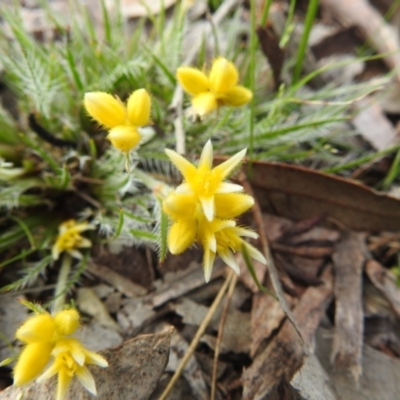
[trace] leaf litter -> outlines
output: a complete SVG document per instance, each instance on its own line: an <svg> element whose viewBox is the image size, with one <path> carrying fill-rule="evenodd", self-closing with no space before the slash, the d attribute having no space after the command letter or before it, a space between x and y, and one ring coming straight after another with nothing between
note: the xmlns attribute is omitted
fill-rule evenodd
<svg viewBox="0 0 400 400"><path fill-rule="evenodd" d="M360 183L298 166L268 162L253 162L249 180L262 213L262 224L285 301L306 345L304 346L278 300L260 290L249 274L243 261L239 260L241 271L225 321L218 364L217 399L292 399L295 393L306 399L379 398L398 399L400 377L400 334L400 289L388 267L400 248L400 201ZM93 369L100 399L157 399L189 347L197 328L202 322L226 275L225 266L221 263L215 266L209 286L205 286L201 265L195 251L166 262L164 266L150 265L156 271L152 278L142 253L133 248L126 257L117 257L119 266L113 270L113 255L106 253L90 262L81 288L73 295L87 320L79 334L93 350L100 350L110 363L108 370ZM324 0L321 4L323 13L335 16L344 26L333 33L349 35L348 26L358 26L364 39L371 39L389 69L399 66L398 44L380 14L368 2L359 0L348 9L348 3ZM213 358L223 306L221 302L171 394L170 399L209 399ZM383 109L374 101L352 120L364 139L378 150L384 150L396 141L397 135ZM273 72L276 88L282 77L282 53L277 54L276 31L283 30L278 18L284 7L274 2L270 26L260 28L258 35ZM12 295L2 298L0 329L12 343L14 329L26 316ZM32 385L23 389L25 399L51 399L56 382L50 381L42 385ZM273 291L269 268L255 262L255 270L259 281ZM132 17L144 12L140 2L123 2ZM20 388L10 388L0 393L0 399L17 398L22 392ZM68 398L84 399L90 396L74 384ZM309 51L308 69L317 65L310 55L317 50L317 42ZM23 18L40 23L37 9ZM132 259L141 260L136 262L137 276L130 275L127 269L132 269ZM45 28L27 24L35 35L40 34ZM230 11L234 2L226 2Z"/></svg>

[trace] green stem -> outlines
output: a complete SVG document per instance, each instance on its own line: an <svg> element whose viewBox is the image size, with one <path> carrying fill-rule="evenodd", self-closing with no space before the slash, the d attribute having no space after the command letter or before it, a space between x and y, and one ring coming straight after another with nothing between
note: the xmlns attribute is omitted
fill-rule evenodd
<svg viewBox="0 0 400 400"><path fill-rule="evenodd" d="M61 267L59 273L56 287L55 292L55 299L53 308L53 312L55 313L62 310L64 308L68 281L71 269L72 259L68 253L64 253Z"/></svg>
<svg viewBox="0 0 400 400"><path fill-rule="evenodd" d="M159 180L155 179L149 174L141 170L135 168L134 173L135 177L141 180L142 183L148 188L154 192L159 196L164 199L172 190L172 188L167 184Z"/></svg>
<svg viewBox="0 0 400 400"><path fill-rule="evenodd" d="M298 82L301 72L306 51L308 40L318 7L319 3L319 0L310 0L307 11L306 18L304 25L304 29L299 46L299 49L297 55L296 64L294 70L293 76L293 80L292 85Z"/></svg>

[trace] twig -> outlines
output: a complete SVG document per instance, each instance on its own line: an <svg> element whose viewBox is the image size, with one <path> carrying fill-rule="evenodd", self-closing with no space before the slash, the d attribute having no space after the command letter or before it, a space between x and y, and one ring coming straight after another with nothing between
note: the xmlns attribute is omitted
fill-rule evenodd
<svg viewBox="0 0 400 400"><path fill-rule="evenodd" d="M288 318L292 324L300 339L303 345L305 345L305 341L301 333L290 309L285 299L282 287L279 278L278 273L273 261L270 251L268 240L266 237L263 219L261 209L257 200L255 197L251 186L243 172L239 175L239 180L245 192L253 197L255 201L254 205L252 209L254 218L258 231L263 253L267 261L268 271L271 278L272 285L282 308ZM308 349L303 349L308 353Z"/></svg>
<svg viewBox="0 0 400 400"><path fill-rule="evenodd" d="M159 400L166 400L173 387L179 378L191 356L192 356L198 344L208 325L215 313L229 285L235 274L231 269L228 274L224 283L220 289L214 301L208 311L204 319L198 329L195 336L192 341L186 353L182 359L179 365L167 386L161 395Z"/></svg>
<svg viewBox="0 0 400 400"><path fill-rule="evenodd" d="M224 331L225 323L228 312L229 307L233 293L237 283L238 275L234 274L229 286L228 291L226 298L219 325L218 334L214 354L213 367L211 383L211 393L210 400L215 400L216 390L217 371L218 365L218 359Z"/></svg>

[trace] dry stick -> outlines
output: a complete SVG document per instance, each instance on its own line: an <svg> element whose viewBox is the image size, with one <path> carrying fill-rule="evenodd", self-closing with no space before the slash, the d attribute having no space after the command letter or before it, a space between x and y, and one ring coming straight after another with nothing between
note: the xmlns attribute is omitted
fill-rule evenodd
<svg viewBox="0 0 400 400"><path fill-rule="evenodd" d="M179 378L183 371L187 363L194 352L200 339L204 333L208 325L215 313L223 297L228 286L233 278L235 274L233 270L230 270L223 285L220 289L214 301L208 311L197 331L195 336L192 341L188 349L171 379L167 386L161 395L159 400L166 400L173 387Z"/></svg>
<svg viewBox="0 0 400 400"><path fill-rule="evenodd" d="M268 270L274 290L278 298L280 305L296 331L304 347L304 351L308 354L312 351L306 347L306 343L299 329L292 313L284 297L284 295L276 267L275 266L271 255L267 238L266 238L262 213L258 202L254 195L252 188L243 172L239 175L239 180L243 187L245 192L253 197L255 201L252 209L255 222L256 223L263 252L267 261Z"/></svg>
<svg viewBox="0 0 400 400"><path fill-rule="evenodd" d="M226 319L231 299L237 282L238 276L237 274L234 274L229 286L225 304L221 315L221 319L219 325L218 334L215 349L214 355L212 376L211 383L211 396L210 400L215 400L216 390L217 371L219 354L222 341L225 324Z"/></svg>

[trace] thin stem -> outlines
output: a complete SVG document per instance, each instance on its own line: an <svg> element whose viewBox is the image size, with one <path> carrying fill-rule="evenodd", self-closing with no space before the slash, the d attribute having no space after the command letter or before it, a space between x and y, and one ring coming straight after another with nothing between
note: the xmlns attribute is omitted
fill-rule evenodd
<svg viewBox="0 0 400 400"><path fill-rule="evenodd" d="M68 253L64 253L63 255L61 267L59 273L56 287L55 292L55 299L53 307L53 312L55 313L62 310L65 304L66 294L66 290L68 283L68 279L70 274L72 262L72 258Z"/></svg>
<svg viewBox="0 0 400 400"><path fill-rule="evenodd" d="M249 134L249 158L250 160L249 167L251 170L251 161L253 156L254 144L254 129L255 107L255 101L254 97L255 87L255 65L256 61L255 59L257 42L256 41L256 7L255 0L251 0L251 18L250 41L250 64L249 68L250 78L250 89L253 93L253 97L250 104Z"/></svg>
<svg viewBox="0 0 400 400"><path fill-rule="evenodd" d="M303 34L300 43L293 75L293 80L292 85L298 82L301 72L308 42L308 40L318 7L319 3L319 0L310 0L307 11Z"/></svg>
<svg viewBox="0 0 400 400"><path fill-rule="evenodd" d="M159 400L166 400L173 387L179 378L191 356L192 356L200 340L213 316L223 297L235 273L234 271L230 270L228 274L224 283L220 289L214 301L208 311L197 331L195 336L192 341L188 349L171 379L164 391L160 396Z"/></svg>
<svg viewBox="0 0 400 400"><path fill-rule="evenodd" d="M224 331L225 323L228 312L229 307L232 296L237 283L238 275L234 274L232 279L231 279L226 298L219 325L218 334L214 353L213 368L211 382L211 393L210 400L215 400L216 390L216 385L218 365L218 359Z"/></svg>

